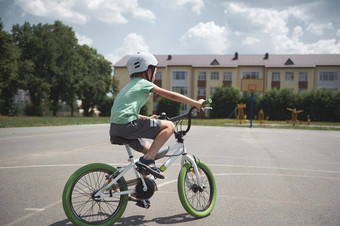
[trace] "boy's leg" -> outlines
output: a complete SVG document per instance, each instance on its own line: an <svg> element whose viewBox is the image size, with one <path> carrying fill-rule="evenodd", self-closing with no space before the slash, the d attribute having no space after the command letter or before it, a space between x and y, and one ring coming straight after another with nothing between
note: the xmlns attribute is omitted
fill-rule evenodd
<svg viewBox="0 0 340 226"><path fill-rule="evenodd" d="M145 145L143 152L145 155L144 158L147 159L154 159L156 156L159 150L166 142L174 132L175 131L175 127L174 123L170 121L166 121L162 120L161 124L160 131L156 137L155 138L151 146L150 147L146 147L151 144L147 143L149 145ZM147 154L145 154L144 151L147 151ZM148 151L145 149L149 148L149 150Z"/></svg>
<svg viewBox="0 0 340 226"><path fill-rule="evenodd" d="M146 141L144 147L144 148L142 152L145 156L147 153L148 153L151 146L151 144L150 143Z"/></svg>

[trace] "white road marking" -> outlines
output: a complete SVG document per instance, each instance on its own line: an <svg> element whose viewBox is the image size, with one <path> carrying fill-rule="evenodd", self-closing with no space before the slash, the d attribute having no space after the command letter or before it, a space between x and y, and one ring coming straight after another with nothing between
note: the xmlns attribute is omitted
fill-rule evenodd
<svg viewBox="0 0 340 226"><path fill-rule="evenodd" d="M44 211L57 205L61 204L62 200L55 202L46 206L40 209L44 209L41 211L35 211L21 217L9 223L4 225L5 226L9 226L16 225L31 217L40 213L43 211ZM38 209L36 208L27 208L30 209Z"/></svg>
<svg viewBox="0 0 340 226"><path fill-rule="evenodd" d="M157 185L158 188L165 186L172 183L177 182L177 180L170 180L172 181L168 181L161 184Z"/></svg>
<svg viewBox="0 0 340 226"><path fill-rule="evenodd" d="M323 173L332 173L339 174L340 172L340 171L336 171L320 170L306 169L292 168L274 167L257 166L249 165L235 165L217 164L207 164L210 166L228 167L245 168L249 168L264 169L281 170L298 171L314 172Z"/></svg>
<svg viewBox="0 0 340 226"><path fill-rule="evenodd" d="M243 168L248 168L263 169L276 170L297 171L311 172L324 173L329 173L340 174L340 171L319 170L307 169L292 168L274 167L259 166L249 165L240 165L220 164L208 164L211 168L212 166L217 167L222 167ZM38 165L18 166L6 166L0 167L0 169L13 169L32 168L39 168L60 167L70 167L83 166L86 164L52 164L50 165ZM114 166L114 165L118 165L123 166L128 164L126 163L104 163L106 164ZM180 165L178 164L172 164L175 165Z"/></svg>
<svg viewBox="0 0 340 226"><path fill-rule="evenodd" d="M313 176L307 175L282 174L274 174L256 173L229 173L225 174L221 173L223 174L214 174L214 176L267 176L284 177L292 177L309 178L325 179L334 180L340 180L340 178L332 177Z"/></svg>
<svg viewBox="0 0 340 226"><path fill-rule="evenodd" d="M23 210L28 211L33 211L40 212L46 210L42 208L26 208Z"/></svg>

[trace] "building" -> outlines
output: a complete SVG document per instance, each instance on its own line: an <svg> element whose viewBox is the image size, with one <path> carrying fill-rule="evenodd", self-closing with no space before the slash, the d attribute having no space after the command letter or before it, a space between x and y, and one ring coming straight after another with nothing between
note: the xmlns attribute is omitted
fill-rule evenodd
<svg viewBox="0 0 340 226"><path fill-rule="evenodd" d="M175 91L195 99L205 99L210 98L216 87L223 85L227 87L233 86L238 88L242 91L263 91L274 88L280 89L287 88L297 92L321 88L326 88L336 90L340 90L340 54L286 54L272 55L267 53L262 55L241 55L236 52L234 55L155 55L159 63L158 65L155 83L159 86L169 90ZM128 83L129 79L126 66L129 56L125 56L114 65L115 69L115 74L119 83L119 90ZM153 109L156 109L156 104L153 100ZM188 106L184 106L184 112Z"/></svg>

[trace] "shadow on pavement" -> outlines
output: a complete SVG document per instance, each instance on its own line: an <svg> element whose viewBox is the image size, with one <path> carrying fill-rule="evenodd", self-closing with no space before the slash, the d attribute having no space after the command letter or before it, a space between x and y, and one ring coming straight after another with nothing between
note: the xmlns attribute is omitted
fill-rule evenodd
<svg viewBox="0 0 340 226"><path fill-rule="evenodd" d="M128 217L123 217L118 220L115 224L116 225L145 225L145 224L153 222L159 224L164 224L168 225L188 222L196 220L197 219L192 217L186 213L182 213L184 214L180 214L166 217L158 217L151 220L144 220L145 216L141 215L139 215ZM60 221L50 225L51 226L59 226L72 225L72 223L67 219Z"/></svg>

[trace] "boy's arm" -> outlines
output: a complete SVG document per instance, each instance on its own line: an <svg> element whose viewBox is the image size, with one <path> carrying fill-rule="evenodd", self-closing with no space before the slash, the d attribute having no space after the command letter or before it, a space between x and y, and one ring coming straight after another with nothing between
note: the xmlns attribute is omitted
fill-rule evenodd
<svg viewBox="0 0 340 226"><path fill-rule="evenodd" d="M157 115L146 116L144 115L139 114L139 118L142 119L152 119L157 118Z"/></svg>
<svg viewBox="0 0 340 226"><path fill-rule="evenodd" d="M187 104L194 106L199 109L200 109L202 104L204 100L202 99L201 99L197 101L185 96L181 94L164 89L157 86L155 86L155 87L151 89L151 91L159 95L167 98L171 100Z"/></svg>

